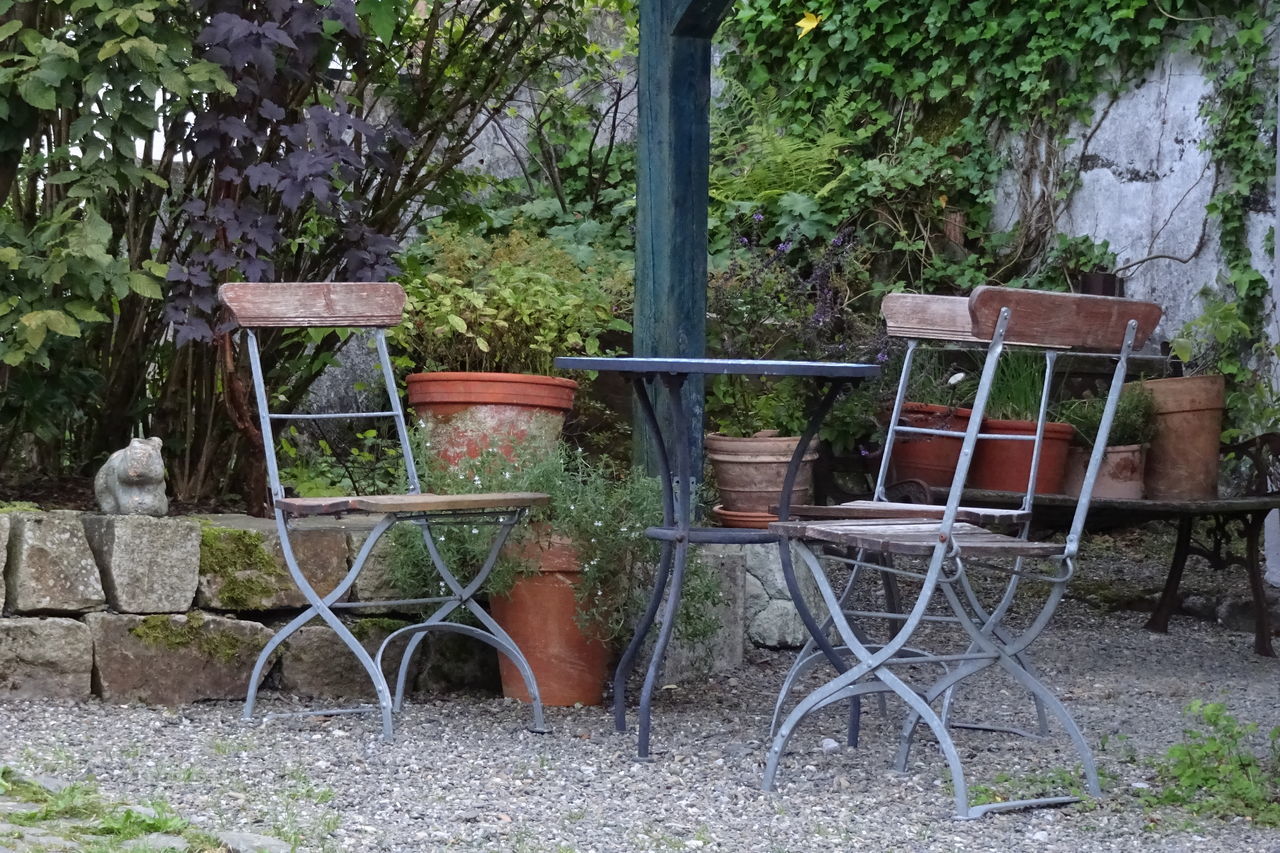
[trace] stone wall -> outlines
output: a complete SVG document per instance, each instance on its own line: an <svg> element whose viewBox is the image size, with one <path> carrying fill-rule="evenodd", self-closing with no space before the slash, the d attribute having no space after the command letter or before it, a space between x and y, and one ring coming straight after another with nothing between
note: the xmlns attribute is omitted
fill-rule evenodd
<svg viewBox="0 0 1280 853"><path fill-rule="evenodd" d="M229 515L184 519L54 512L0 512L0 699L48 697L175 705L213 699L242 700L258 653L279 628L305 608L306 602L289 575L272 520ZM669 652L663 678L676 682L739 666L745 643L771 647L798 647L805 631L788 599L774 546L708 546L701 557L721 581L722 603L714 616L721 627L705 648L692 648L676 639ZM366 674L333 633L317 619L283 644L268 669L264 687L303 697L373 698ZM304 574L322 596L342 582L372 523L367 518L302 520L292 541ZM421 692L461 685L498 689L495 651L455 635L428 634L414 668L414 687ZM371 601L401 598L388 575L387 546L381 542L344 599ZM414 617L390 608L371 608L350 619L350 627L372 655L387 635ZM393 677L399 648L386 654L385 669Z"/></svg>
<svg viewBox="0 0 1280 853"><path fill-rule="evenodd" d="M272 521L233 515L194 519L96 515L57 511L0 513L0 698L47 697L174 704L213 699L242 700L258 653L278 629L307 605L288 574ZM303 696L372 697L369 681L354 658L318 620L283 644L269 667L265 686ZM306 576L322 596L342 581L369 527L359 521L303 524L293 543ZM496 686L496 663L487 649L444 637L424 643L414 670L414 687L427 691L455 684ZM387 634L406 623L410 615L385 611L350 620L351 628L372 653ZM359 600L390 597L384 555L376 553L347 597ZM388 670L399 659L388 654Z"/></svg>

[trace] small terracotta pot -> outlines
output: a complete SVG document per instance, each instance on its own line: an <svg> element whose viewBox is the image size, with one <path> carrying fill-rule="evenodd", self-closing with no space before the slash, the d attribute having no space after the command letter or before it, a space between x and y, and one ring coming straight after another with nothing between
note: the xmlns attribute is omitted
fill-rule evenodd
<svg viewBox="0 0 1280 853"><path fill-rule="evenodd" d="M1092 494L1094 498L1124 499L1141 500L1145 495L1143 482L1146 454L1146 445L1136 445L1110 446L1106 448ZM1082 489L1091 449L1072 445L1068 451L1063 490L1069 496L1078 497Z"/></svg>
<svg viewBox="0 0 1280 853"><path fill-rule="evenodd" d="M406 378L409 404L429 428L433 451L450 466L467 457L476 458L492 446L510 457L517 448L545 448L548 454L560 435L566 414L571 410L577 383L564 378L523 374L438 372L411 374Z"/></svg>
<svg viewBox="0 0 1280 853"><path fill-rule="evenodd" d="M534 674L543 704L551 706L598 705L602 702L610 651L600 639L583 630L576 618L577 609L576 588L581 580L581 567L576 550L569 541L554 537L535 536L511 546L521 557L535 561L539 567L539 574L519 576L507 596L492 596L489 603L492 615L523 652ZM504 696L529 703L531 697L517 668L506 656L499 654L499 667Z"/></svg>
<svg viewBox="0 0 1280 853"><path fill-rule="evenodd" d="M1029 481L1034 442L987 439L978 441L969 473L968 484L977 489L1024 492ZM1045 426L1035 490L1036 494L1057 494L1063 491L1067 452L1075 432L1073 425L1057 422L1047 422ZM1033 435L1036 427L1035 421L1013 421L985 419L982 426L982 432L1009 435Z"/></svg>
<svg viewBox="0 0 1280 853"><path fill-rule="evenodd" d="M723 509L735 512L768 513L770 507L779 504L785 475L799 441L799 437L782 437L766 434L742 438L710 434L705 437L706 454L712 465ZM806 451L793 487L791 499L792 504L803 504L812 500L813 463L818 457L815 440Z"/></svg>
<svg viewBox="0 0 1280 853"><path fill-rule="evenodd" d="M716 505L711 510L711 514L721 527L732 528L767 529L770 523L778 520L778 516L767 512L739 511L727 510L721 505Z"/></svg>

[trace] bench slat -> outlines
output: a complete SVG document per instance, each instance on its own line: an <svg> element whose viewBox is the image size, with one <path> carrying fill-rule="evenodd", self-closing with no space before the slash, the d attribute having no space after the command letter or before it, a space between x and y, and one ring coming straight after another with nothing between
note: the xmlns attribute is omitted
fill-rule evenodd
<svg viewBox="0 0 1280 853"><path fill-rule="evenodd" d="M882 301L881 310L889 336L937 340L978 341L972 330L967 297L934 296L919 294L894 293L886 295Z"/></svg>
<svg viewBox="0 0 1280 853"><path fill-rule="evenodd" d="M389 327L401 323L405 299L402 288L394 282L307 282L263 283L241 282L224 284L219 290L219 297L241 326L250 328L269 327Z"/></svg>
<svg viewBox="0 0 1280 853"><path fill-rule="evenodd" d="M906 503L886 501L859 500L837 505L818 506L814 505L790 506L791 515L798 517L816 519L843 519L904 518L941 519L945 510L942 505ZM957 513L956 520L979 525L992 524L1013 524L1025 522L1032 514L1016 509L960 506Z"/></svg>

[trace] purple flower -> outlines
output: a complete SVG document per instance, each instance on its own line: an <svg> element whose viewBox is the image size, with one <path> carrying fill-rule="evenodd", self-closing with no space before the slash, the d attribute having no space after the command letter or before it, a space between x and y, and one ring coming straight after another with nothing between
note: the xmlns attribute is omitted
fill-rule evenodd
<svg viewBox="0 0 1280 853"><path fill-rule="evenodd" d="M738 243L745 246L749 244L749 239L744 236L738 238Z"/></svg>
<svg viewBox="0 0 1280 853"><path fill-rule="evenodd" d="M838 235L831 240L831 245L837 247L842 246L844 241L842 236Z"/></svg>
<svg viewBox="0 0 1280 853"><path fill-rule="evenodd" d="M888 355L887 351L882 350L875 355L875 360L878 364L882 364L888 360Z"/></svg>
<svg viewBox="0 0 1280 853"><path fill-rule="evenodd" d="M763 221L764 217L762 213L758 212L755 212L752 217L753 220L758 223Z"/></svg>
<svg viewBox="0 0 1280 853"><path fill-rule="evenodd" d="M860 447L859 452L861 456L865 457L870 455L869 451L864 447Z"/></svg>
<svg viewBox="0 0 1280 853"><path fill-rule="evenodd" d="M791 241L784 241L779 243L777 247L777 252L780 254L784 254L790 251L792 247Z"/></svg>

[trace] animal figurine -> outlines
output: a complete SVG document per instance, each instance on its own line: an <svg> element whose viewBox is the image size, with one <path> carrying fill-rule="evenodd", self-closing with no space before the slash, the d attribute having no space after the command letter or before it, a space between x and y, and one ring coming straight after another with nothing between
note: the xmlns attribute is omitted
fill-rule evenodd
<svg viewBox="0 0 1280 853"><path fill-rule="evenodd" d="M157 437L132 439L128 446L111 454L107 461L96 474L94 484L96 497L102 512L109 514L165 516L169 510L165 487L165 472L161 452L161 439Z"/></svg>

